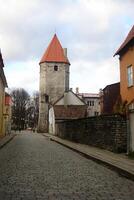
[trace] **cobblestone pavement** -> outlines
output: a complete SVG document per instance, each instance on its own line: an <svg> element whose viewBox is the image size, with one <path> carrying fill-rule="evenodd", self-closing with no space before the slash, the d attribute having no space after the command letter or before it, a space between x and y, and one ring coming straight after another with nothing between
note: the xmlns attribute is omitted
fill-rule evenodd
<svg viewBox="0 0 134 200"><path fill-rule="evenodd" d="M55 200L55 199L62 200L80 200L78 199L84 200L88 199L93 200L134 200L134 182L123 177L121 177L116 173L107 168L96 163L83 157L77 153L52 141L47 138L35 133L24 133L18 135L9 143L5 147L0 150L0 200L48 200L46 199Z"/></svg>

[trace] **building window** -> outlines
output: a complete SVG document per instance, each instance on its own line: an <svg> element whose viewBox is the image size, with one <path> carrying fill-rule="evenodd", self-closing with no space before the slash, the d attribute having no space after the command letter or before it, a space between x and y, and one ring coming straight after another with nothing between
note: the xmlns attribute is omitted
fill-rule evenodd
<svg viewBox="0 0 134 200"><path fill-rule="evenodd" d="M99 114L99 112L95 111L94 114L96 116L100 115Z"/></svg>
<svg viewBox="0 0 134 200"><path fill-rule="evenodd" d="M94 106L94 101L89 101L89 105L88 103L89 106Z"/></svg>
<svg viewBox="0 0 134 200"><path fill-rule="evenodd" d="M130 66L127 68L127 75L128 83L128 87L133 86L133 68L134 67Z"/></svg>
<svg viewBox="0 0 134 200"><path fill-rule="evenodd" d="M134 110L134 103L130 103L132 104L129 104L128 108L130 109L128 110Z"/></svg>
<svg viewBox="0 0 134 200"><path fill-rule="evenodd" d="M46 93L45 95L45 102L48 103L49 101L49 97Z"/></svg>
<svg viewBox="0 0 134 200"><path fill-rule="evenodd" d="M54 71L58 71L58 66L56 64L54 67Z"/></svg>

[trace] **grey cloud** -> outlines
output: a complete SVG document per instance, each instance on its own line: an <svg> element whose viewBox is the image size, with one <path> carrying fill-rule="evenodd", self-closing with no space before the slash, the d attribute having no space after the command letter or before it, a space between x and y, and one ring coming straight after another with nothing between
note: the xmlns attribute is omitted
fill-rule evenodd
<svg viewBox="0 0 134 200"><path fill-rule="evenodd" d="M123 24L124 20L123 13L117 9L117 14L113 9L114 14L109 16L102 17L102 20L104 20L104 29L103 24L99 19L94 16L94 12L90 14L87 9L83 7L82 1L68 1L68 3L60 0L56 1L52 0L46 1L41 0L39 1L35 0L33 1L29 1L24 1L24 4L20 5L15 1L13 1L17 3L12 6L8 16L3 16L2 30L3 40L4 40L2 48L7 50L7 60L11 60L13 59L22 61L41 57L51 38L56 28L57 32L62 40L63 37L63 45L68 47L70 51L70 56L72 60L79 59L80 55L83 59L89 60L93 60L95 59L99 61L106 58L111 55L112 56L118 45L118 41L124 31L124 27ZM125 16L131 16L131 8ZM74 13L79 16L76 16L71 13L75 7ZM117 7L119 6L117 0ZM68 15L69 16L65 16L64 13ZM128 2L127 6L130 6ZM84 14L84 9L86 10ZM91 8L88 9L91 11Z"/></svg>
<svg viewBox="0 0 134 200"><path fill-rule="evenodd" d="M37 61L37 65L52 37L56 28L56 32L63 46L68 48L68 55L69 59L72 64L71 68L73 68L72 73L75 73L73 80L77 82L79 79L78 73L83 70L88 74L94 67L94 74L100 68L102 68L101 64L106 60L112 59L113 55L124 39L134 22L133 7L133 1L130 0L126 1L116 0L118 1L108 0L70 0L66 1L60 0L25 0L21 1L15 0L3 0L0 9L0 22L1 26L0 31L0 46L2 49L4 59L8 67L9 65L15 61L28 63L30 61ZM96 83L94 83L94 87L96 87ZM97 74L97 78L93 80L98 80Z"/></svg>

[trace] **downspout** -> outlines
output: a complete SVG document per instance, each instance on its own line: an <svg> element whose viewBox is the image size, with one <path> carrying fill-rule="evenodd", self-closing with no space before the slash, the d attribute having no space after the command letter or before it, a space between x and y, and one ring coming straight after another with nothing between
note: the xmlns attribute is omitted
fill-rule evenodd
<svg viewBox="0 0 134 200"><path fill-rule="evenodd" d="M127 155L130 153L131 149L130 139L131 135L130 130L130 112L128 108L127 109L126 117L127 127Z"/></svg>

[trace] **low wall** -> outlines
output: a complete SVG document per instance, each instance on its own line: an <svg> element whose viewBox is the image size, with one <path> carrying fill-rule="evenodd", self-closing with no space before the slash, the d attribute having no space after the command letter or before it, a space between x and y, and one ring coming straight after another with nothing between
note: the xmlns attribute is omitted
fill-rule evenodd
<svg viewBox="0 0 134 200"><path fill-rule="evenodd" d="M126 152L127 148L127 126L125 117L124 117L120 115L104 115L106 116L101 116L85 118L81 119L65 121L60 122L56 122L56 135L62 138L76 142L81 143L82 143L94 146L109 150L115 152Z"/></svg>

